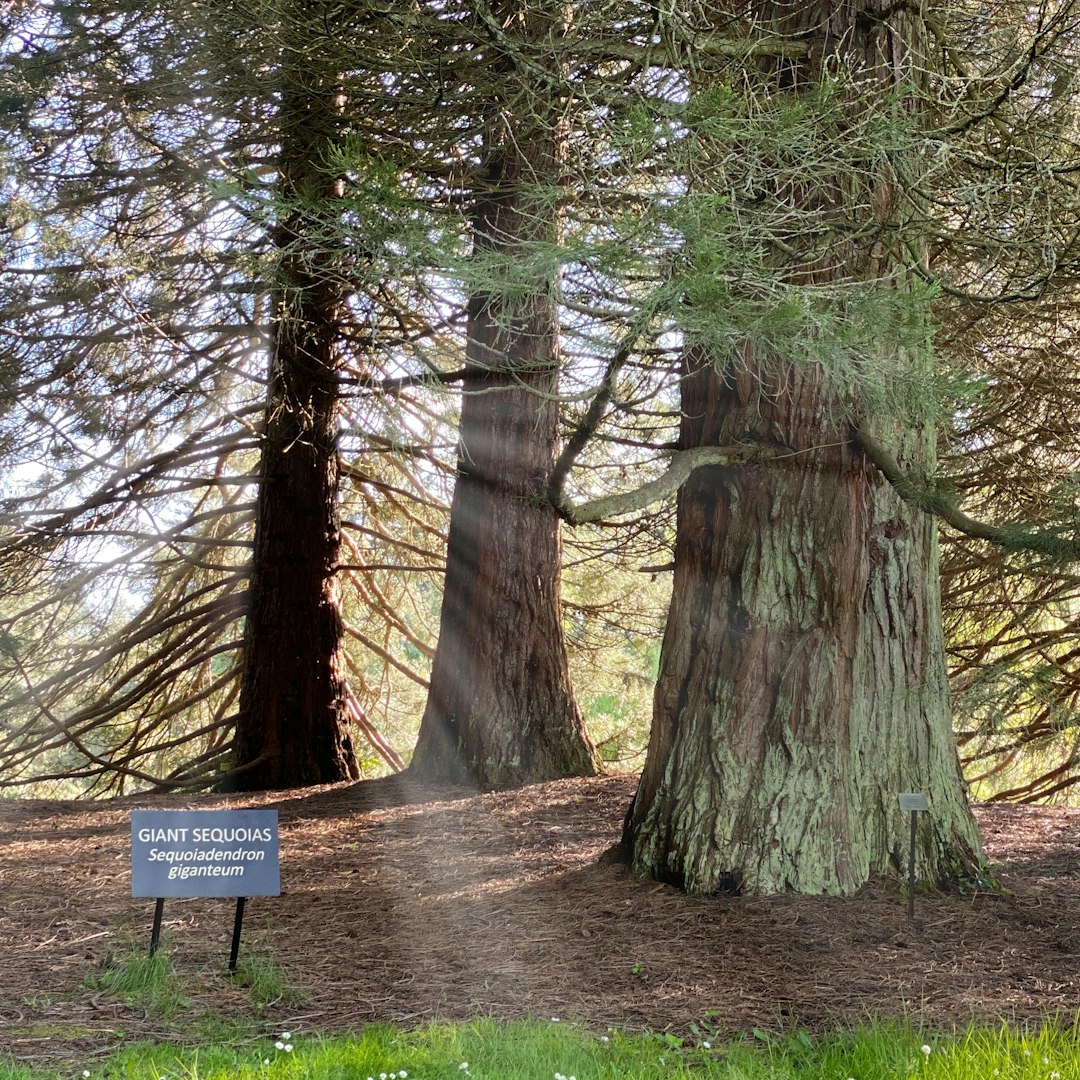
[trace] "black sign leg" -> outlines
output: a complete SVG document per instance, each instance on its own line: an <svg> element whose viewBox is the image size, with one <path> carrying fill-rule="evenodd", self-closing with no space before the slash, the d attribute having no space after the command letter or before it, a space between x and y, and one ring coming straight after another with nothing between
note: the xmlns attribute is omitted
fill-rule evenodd
<svg viewBox="0 0 1080 1080"><path fill-rule="evenodd" d="M163 911L165 899L162 896L156 899L149 954L152 958L156 953L160 943L160 935L163 915Z"/></svg>
<svg viewBox="0 0 1080 1080"><path fill-rule="evenodd" d="M909 860L908 888L909 892L908 899L908 920L914 923L915 913L915 888L916 878L915 874L916 854L916 810L911 810L910 815Z"/></svg>
<svg viewBox="0 0 1080 1080"><path fill-rule="evenodd" d="M229 963L229 973L235 973L237 964L245 903L245 897L238 897L235 916Z"/></svg>

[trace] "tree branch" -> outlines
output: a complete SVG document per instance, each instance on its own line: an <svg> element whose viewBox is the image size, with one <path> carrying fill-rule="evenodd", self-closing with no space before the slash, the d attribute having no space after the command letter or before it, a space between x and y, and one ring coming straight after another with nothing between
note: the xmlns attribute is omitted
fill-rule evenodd
<svg viewBox="0 0 1080 1080"><path fill-rule="evenodd" d="M855 441L906 503L941 519L961 533L999 546L1011 551L1025 550L1068 561L1080 560L1080 541L1069 539L1052 532L1039 532L1017 525L994 525L973 519L962 510L947 485L927 477L914 476L904 471L890 451L872 435L864 423L854 428Z"/></svg>
<svg viewBox="0 0 1080 1080"><path fill-rule="evenodd" d="M719 466L748 463L760 460L765 456L761 447L747 444L697 447L680 451L673 455L668 467L662 475L628 492L623 492L575 505L563 501L557 508L564 519L571 525L597 521L641 510L668 497L682 486L696 469L707 466ZM775 451L770 451L768 456L775 456Z"/></svg>

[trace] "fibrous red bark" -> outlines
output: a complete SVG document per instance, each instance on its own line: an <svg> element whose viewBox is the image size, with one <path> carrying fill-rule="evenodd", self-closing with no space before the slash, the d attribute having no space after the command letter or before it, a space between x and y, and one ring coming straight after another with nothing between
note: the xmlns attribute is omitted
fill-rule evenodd
<svg viewBox="0 0 1080 1080"><path fill-rule="evenodd" d="M328 264L333 256L309 236L302 210L287 210L275 236L280 268L272 325L273 347L263 432L256 520L234 756L236 770L230 784L245 790L288 788L358 777L350 730L338 567L340 543L337 436L339 405L339 360L336 342L340 291ZM336 106L335 91L315 77L298 74L296 84L283 94L282 117L286 128L279 172L281 196L285 203L331 187L319 166Z"/></svg>
<svg viewBox="0 0 1080 1080"><path fill-rule="evenodd" d="M414 774L496 787L595 772L598 764L572 693L561 621L559 517L544 497L544 485L554 463L557 440L558 327L554 277L537 275L523 296L478 290L469 306L466 377L463 385L457 482L451 512L444 593L429 695L411 765ZM528 136L503 130L491 134L490 166L477 194L474 228L475 250L492 265L529 258L557 237L557 207L543 187L554 183L560 146L557 129Z"/></svg>
<svg viewBox="0 0 1080 1080"><path fill-rule="evenodd" d="M896 802L899 791L927 792L932 810L920 833L919 878L936 883L952 882L978 864L978 839L957 764L951 728L936 572L936 540L934 519L907 507L847 436L843 423L831 422L817 374L788 372L784 393L767 393L758 372L744 371L722 378L708 361L697 356L683 386L682 444L708 445L782 430L791 455L780 463L699 469L680 493L673 600L664 641L648 758L627 826L636 868L692 891L850 893L875 875L893 873L907 862L907 821Z"/></svg>

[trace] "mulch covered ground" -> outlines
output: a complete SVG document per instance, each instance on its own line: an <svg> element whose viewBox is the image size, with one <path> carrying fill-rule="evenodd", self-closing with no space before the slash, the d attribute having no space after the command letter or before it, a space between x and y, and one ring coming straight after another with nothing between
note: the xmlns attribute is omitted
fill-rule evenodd
<svg viewBox="0 0 1080 1080"><path fill-rule="evenodd" d="M851 899L688 897L597 859L616 839L634 784L627 776L542 784L511 792L482 794L422 787L397 778L244 799L243 805L276 807L280 812L283 895L248 902L243 948L272 949L304 996L303 1004L274 1003L262 1013L266 1031L352 1029L377 1018L414 1026L435 1018L557 1016L594 1025L679 1030L704 1019L722 1035L903 1016L938 1027L999 1015L1022 1020L1080 1008L1080 810L1000 807L979 809L987 855L1007 893L920 897L914 926L895 887L877 883ZM165 907L166 931L191 1009L168 1022L86 982L125 941L148 945L153 903L129 896L129 812L138 806L220 808L230 800L208 797L131 798L99 803L0 800L0 1049L30 1061L84 1060L107 1052L121 1040L148 1037L189 1038L199 1012L252 1016L251 996L225 976L234 904L228 900L170 900Z"/></svg>

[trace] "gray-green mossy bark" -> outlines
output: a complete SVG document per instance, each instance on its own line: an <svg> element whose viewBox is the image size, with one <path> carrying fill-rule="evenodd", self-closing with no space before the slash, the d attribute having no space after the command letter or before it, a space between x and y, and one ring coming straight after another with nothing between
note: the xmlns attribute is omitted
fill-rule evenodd
<svg viewBox="0 0 1080 1080"><path fill-rule="evenodd" d="M877 875L894 874L906 864L908 818L898 807L899 791L927 792L932 810L919 821L918 879L943 886L977 870L979 839L958 768L951 726L937 583L935 521L907 507L838 425L829 428L813 373L790 373L784 396L766 396L749 372L724 381L706 361L684 381L683 445L723 444L751 430L761 435L781 424L794 454L783 463L699 469L680 493L673 600L663 646L648 761L627 823L634 868L693 892L849 894Z"/></svg>

